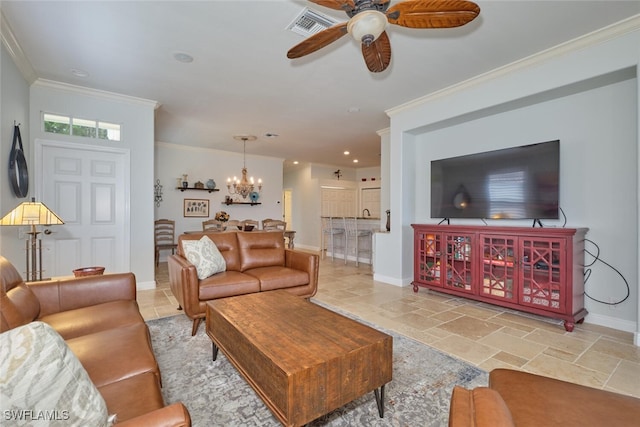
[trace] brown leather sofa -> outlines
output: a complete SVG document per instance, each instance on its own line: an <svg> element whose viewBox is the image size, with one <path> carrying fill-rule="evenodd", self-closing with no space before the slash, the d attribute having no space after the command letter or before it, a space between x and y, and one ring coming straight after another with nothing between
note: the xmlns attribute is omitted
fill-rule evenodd
<svg viewBox="0 0 640 427"><path fill-rule="evenodd" d="M470 390L458 386L454 388L450 404L449 427L541 427L568 427L637 426L640 421L640 399L628 396L529 373L507 369L494 369L489 376L489 387L480 387Z"/></svg>
<svg viewBox="0 0 640 427"><path fill-rule="evenodd" d="M285 249L283 231L263 231L241 232L229 231L227 232L183 234L179 236L177 254L168 256L168 264L170 287L180 306L188 317L193 320L192 335L196 334L198 327L205 315L207 301L226 297L271 290L282 289L304 298L311 298L317 292L319 256L315 254ZM198 278L195 266L185 258L182 242L186 240L200 240L205 234L215 243L226 263L226 271L220 272L202 280Z"/></svg>
<svg viewBox="0 0 640 427"><path fill-rule="evenodd" d="M136 283L133 273L113 274L25 283L19 273L7 259L0 255L0 278L1 282L0 307L0 333L37 321L43 322L51 326L64 340L87 372L91 381L105 400L109 414L117 414L118 425L143 426L191 426L189 411L181 402L166 406L161 393L161 375L153 351L147 326L139 311L136 299Z"/></svg>

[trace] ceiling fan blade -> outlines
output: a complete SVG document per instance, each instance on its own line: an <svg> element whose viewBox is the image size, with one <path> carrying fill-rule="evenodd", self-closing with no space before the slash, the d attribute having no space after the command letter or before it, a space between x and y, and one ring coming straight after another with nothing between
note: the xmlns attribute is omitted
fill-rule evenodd
<svg viewBox="0 0 640 427"><path fill-rule="evenodd" d="M386 32L383 32L375 41L368 46L362 45L362 54L368 69L372 72L382 72L387 68L391 60L391 47L389 39Z"/></svg>
<svg viewBox="0 0 640 427"><path fill-rule="evenodd" d="M310 2L329 8L337 10L346 11L351 11L355 9L355 4L354 0L309 0Z"/></svg>
<svg viewBox="0 0 640 427"><path fill-rule="evenodd" d="M316 51L339 39L347 33L347 21L333 26L311 36L302 42L290 49L287 53L287 57L290 59L298 58L307 55Z"/></svg>
<svg viewBox="0 0 640 427"><path fill-rule="evenodd" d="M476 18L480 12L480 7L476 4L470 1L462 0L418 0L416 1L404 1L391 6L386 13L389 23L410 28L448 28L461 26L466 24Z"/></svg>

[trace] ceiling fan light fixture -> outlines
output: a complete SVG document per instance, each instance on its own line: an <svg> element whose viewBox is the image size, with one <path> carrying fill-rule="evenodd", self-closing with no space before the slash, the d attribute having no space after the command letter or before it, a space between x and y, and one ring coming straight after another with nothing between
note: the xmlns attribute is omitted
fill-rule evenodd
<svg viewBox="0 0 640 427"><path fill-rule="evenodd" d="M366 10L357 14L350 19L347 25L347 30L357 42L363 43L367 46L376 40L385 30L388 24L387 18L385 14L379 11L373 10Z"/></svg>

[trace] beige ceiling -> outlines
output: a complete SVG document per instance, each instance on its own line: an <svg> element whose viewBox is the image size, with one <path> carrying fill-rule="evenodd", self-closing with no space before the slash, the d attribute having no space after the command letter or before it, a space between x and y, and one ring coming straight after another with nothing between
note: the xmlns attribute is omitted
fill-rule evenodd
<svg viewBox="0 0 640 427"><path fill-rule="evenodd" d="M392 63L384 73L368 73L357 43L347 36L309 56L295 60L286 59L287 50L304 39L287 28L306 6L345 22L347 15L304 1L283 0L241 1L2 1L0 6L9 26L37 77L159 101L161 105L156 114L156 141L242 152L242 144L234 141L233 134L254 134L259 140L247 144L247 154L276 156L286 159L348 167L378 166L380 139L376 132L389 127L388 109L497 68L640 13L640 1L476 1L481 8L480 18L457 29L414 30L393 26L388 29L392 47ZM173 55L177 52L189 53L195 59L190 63L177 62ZM73 76L71 69L85 70L89 75L83 78ZM268 139L269 132L280 136Z"/></svg>

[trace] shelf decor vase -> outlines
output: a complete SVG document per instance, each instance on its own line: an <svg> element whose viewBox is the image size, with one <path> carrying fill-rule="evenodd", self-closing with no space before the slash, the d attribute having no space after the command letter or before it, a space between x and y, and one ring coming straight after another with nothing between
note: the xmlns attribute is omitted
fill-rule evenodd
<svg viewBox="0 0 640 427"><path fill-rule="evenodd" d="M389 231L390 231L390 210L386 210L386 230Z"/></svg>
<svg viewBox="0 0 640 427"><path fill-rule="evenodd" d="M207 188L211 190L215 189L216 188L216 184L214 180L213 179L209 179L206 183Z"/></svg>

